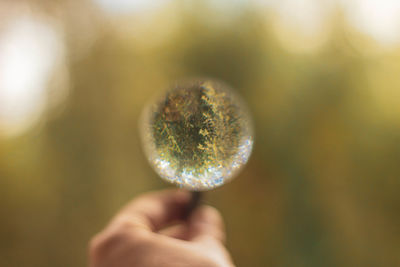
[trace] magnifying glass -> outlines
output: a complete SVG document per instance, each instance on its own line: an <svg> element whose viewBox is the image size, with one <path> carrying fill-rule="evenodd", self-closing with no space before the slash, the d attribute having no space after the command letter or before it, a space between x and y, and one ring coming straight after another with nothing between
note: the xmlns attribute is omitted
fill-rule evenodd
<svg viewBox="0 0 400 267"><path fill-rule="evenodd" d="M239 95L223 82L209 79L193 79L179 82L153 99L145 108L142 115L140 127L143 147L148 160L155 171L161 178L182 188L192 191L192 202L188 208L188 212L195 208L201 197L201 192L210 190L219 187L233 179L249 159L254 142L253 125L247 107Z"/></svg>

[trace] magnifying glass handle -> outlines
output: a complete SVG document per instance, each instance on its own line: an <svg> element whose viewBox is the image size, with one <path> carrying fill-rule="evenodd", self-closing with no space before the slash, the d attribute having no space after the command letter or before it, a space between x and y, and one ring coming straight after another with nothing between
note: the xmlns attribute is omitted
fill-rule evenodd
<svg viewBox="0 0 400 267"><path fill-rule="evenodd" d="M188 218L191 214L199 205L203 197L203 193L198 191L192 191L191 194L191 199L187 207L185 217Z"/></svg>

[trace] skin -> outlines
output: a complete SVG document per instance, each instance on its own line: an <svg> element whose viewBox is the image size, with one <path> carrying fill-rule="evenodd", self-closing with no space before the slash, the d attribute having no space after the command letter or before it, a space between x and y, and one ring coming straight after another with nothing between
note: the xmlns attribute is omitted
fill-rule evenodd
<svg viewBox="0 0 400 267"><path fill-rule="evenodd" d="M195 209L186 220L184 216L186 208L190 201L190 193L179 190L166 190L144 194L138 197L124 207L112 220L108 226L91 240L89 251L89 267L188 267L230 267L234 266L229 254L224 246L225 234L222 217L216 209L209 206L201 206Z"/></svg>

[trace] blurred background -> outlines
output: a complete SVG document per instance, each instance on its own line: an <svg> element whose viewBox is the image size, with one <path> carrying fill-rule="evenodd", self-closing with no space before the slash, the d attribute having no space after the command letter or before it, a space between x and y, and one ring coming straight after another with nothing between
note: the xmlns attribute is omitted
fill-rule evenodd
<svg viewBox="0 0 400 267"><path fill-rule="evenodd" d="M142 153L138 133L138 118L145 102L154 94L176 80L192 76L205 76L223 80L236 89L248 104L255 120L256 140L253 154L246 168L233 182L207 194L207 201L221 210L227 223L228 245L237 266L400 266L400 2L396 0L251 0L152 0L41 0L23 1L1 0L0 5L0 266L27 266L50 267L85 266L88 240L104 226L121 206L139 193L168 187L151 169Z"/></svg>

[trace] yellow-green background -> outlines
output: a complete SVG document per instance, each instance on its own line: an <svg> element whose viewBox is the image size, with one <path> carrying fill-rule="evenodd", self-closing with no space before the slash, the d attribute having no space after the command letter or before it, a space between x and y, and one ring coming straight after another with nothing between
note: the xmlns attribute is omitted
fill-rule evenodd
<svg viewBox="0 0 400 267"><path fill-rule="evenodd" d="M339 7L330 13L330 26L317 38L301 39L297 33L279 28L273 11L248 4L232 10L213 8L203 1L188 5L186 1L174 1L155 14L108 14L88 1L61 1L30 1L32 11L56 20L64 26L69 77L69 95L59 107L48 111L39 124L19 136L0 139L0 266L26 266L49 267L86 266L87 240L99 231L123 204L140 193L168 187L151 169L142 153L138 133L138 118L145 102L154 94L175 80L193 76L206 76L223 80L236 89L246 101L254 117L256 140L252 156L245 169L234 181L208 193L206 201L221 210L226 222L229 247L236 265L246 267L269 266L350 266L400 266L400 46L383 49L373 40L350 26Z"/></svg>

